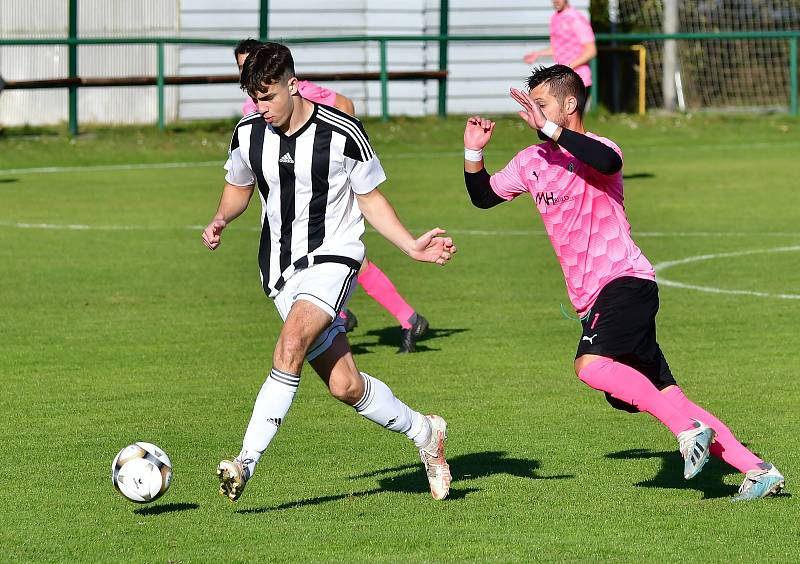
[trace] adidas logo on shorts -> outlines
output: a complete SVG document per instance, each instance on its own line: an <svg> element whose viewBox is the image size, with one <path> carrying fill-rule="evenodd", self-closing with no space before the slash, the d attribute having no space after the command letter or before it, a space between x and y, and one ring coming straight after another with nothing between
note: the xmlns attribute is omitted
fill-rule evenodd
<svg viewBox="0 0 800 564"><path fill-rule="evenodd" d="M294 161L289 153L287 151L279 160L280 163L294 164Z"/></svg>

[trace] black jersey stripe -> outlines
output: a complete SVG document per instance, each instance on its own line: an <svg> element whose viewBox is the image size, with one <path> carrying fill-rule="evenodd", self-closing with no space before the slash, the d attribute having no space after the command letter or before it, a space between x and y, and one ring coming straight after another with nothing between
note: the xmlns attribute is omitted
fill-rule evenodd
<svg viewBox="0 0 800 564"><path fill-rule="evenodd" d="M346 114L342 113L331 112L331 115L344 123L348 124L354 131L354 136L364 147L368 158L372 158L375 154L370 142L369 138L360 121Z"/></svg>
<svg viewBox="0 0 800 564"><path fill-rule="evenodd" d="M362 156L365 161L370 159L375 156L368 139L357 123L353 118L343 116L334 113L324 107L320 107L318 114L319 118L329 123L336 125L350 133L350 137L355 141L361 150Z"/></svg>
<svg viewBox="0 0 800 564"><path fill-rule="evenodd" d="M347 128L339 122L335 122L324 116L318 116L321 122L333 128L348 139L353 141L358 152L358 160L364 162L369 160L368 154L363 145L358 142L354 136L352 130Z"/></svg>
<svg viewBox="0 0 800 564"><path fill-rule="evenodd" d="M367 138L356 124L342 117L323 110L319 112L318 117L326 122L337 126L346 132L351 139L356 143L362 155L364 161L369 160L374 154Z"/></svg>
<svg viewBox="0 0 800 564"><path fill-rule="evenodd" d="M308 253L312 252L321 246L325 236L325 220L329 188L329 172L332 131L328 129L321 129L316 132L314 139L311 168L312 195L309 206L308 237Z"/></svg>
<svg viewBox="0 0 800 564"><path fill-rule="evenodd" d="M280 271L284 272L292 263L292 229L295 216L295 185L296 181L295 170L295 152L296 144L295 139L280 135L280 141L279 160L278 165L280 181L280 193L281 215L279 262Z"/></svg>
<svg viewBox="0 0 800 564"><path fill-rule="evenodd" d="M265 178L263 170L263 152L264 136L267 126L263 119L253 123L250 136L250 149L249 154L251 166L257 180L258 188L263 199L267 201L269 193L269 186ZM268 296L271 292L269 286L271 242L269 222L265 220L262 226L258 254L258 262L262 277L262 288Z"/></svg>
<svg viewBox="0 0 800 564"><path fill-rule="evenodd" d="M233 152L237 148L240 146L239 137L239 130L242 126L257 122L256 118L261 118L260 114L254 113L243 117L237 124L234 131L231 141L229 145L229 152ZM259 120L263 122L263 119Z"/></svg>

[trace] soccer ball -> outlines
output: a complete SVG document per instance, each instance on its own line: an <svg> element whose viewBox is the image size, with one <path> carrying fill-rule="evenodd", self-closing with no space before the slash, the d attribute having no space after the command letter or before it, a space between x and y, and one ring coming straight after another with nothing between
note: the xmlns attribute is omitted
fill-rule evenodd
<svg viewBox="0 0 800 564"><path fill-rule="evenodd" d="M146 503L156 500L166 492L170 485L172 476L172 465L170 459L166 453L156 445L145 442L137 442L123 448L116 456L112 464L112 482L115 488L126 498L136 503Z"/></svg>

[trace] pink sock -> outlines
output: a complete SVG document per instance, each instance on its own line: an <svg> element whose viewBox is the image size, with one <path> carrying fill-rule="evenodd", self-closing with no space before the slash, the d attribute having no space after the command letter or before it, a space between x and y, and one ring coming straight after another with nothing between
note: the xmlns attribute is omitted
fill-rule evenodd
<svg viewBox="0 0 800 564"><path fill-rule="evenodd" d="M358 277L359 284L363 287L367 294L380 304L393 316L397 319L403 329L408 329L412 326L409 321L416 311L400 296L393 284L383 272L371 261L368 266Z"/></svg>
<svg viewBox="0 0 800 564"><path fill-rule="evenodd" d="M712 455L723 460L743 473L756 468L763 461L738 441L729 428L713 415L697 405L687 398L679 387L675 386L662 393L681 411L694 419L699 420L713 428L716 432L715 442L711 444L710 451Z"/></svg>
<svg viewBox="0 0 800 564"><path fill-rule="evenodd" d="M607 358L600 358L590 363L580 371L579 378L586 384L595 389L607 392L612 396L637 407L642 411L649 413L659 420L676 436L681 432L694 427L694 420L688 415L683 413L667 398L643 375L631 367Z"/></svg>

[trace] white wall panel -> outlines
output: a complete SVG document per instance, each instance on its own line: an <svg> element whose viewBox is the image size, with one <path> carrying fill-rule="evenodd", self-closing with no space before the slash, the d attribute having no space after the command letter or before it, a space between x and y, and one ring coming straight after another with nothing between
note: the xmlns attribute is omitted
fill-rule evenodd
<svg viewBox="0 0 800 564"><path fill-rule="evenodd" d="M126 37L171 36L179 32L179 0L79 0L79 37ZM157 94L154 87L130 88L82 88L78 93L80 123L153 123L157 116ZM0 5L0 31L4 38L64 37L68 35L67 2L48 0L1 0ZM155 74L157 66L155 46L133 45L114 46L80 46L78 53L78 75L88 77L118 77ZM6 125L59 123L67 120L67 89L39 90L7 91L0 99L0 121ZM0 67L5 77L12 80L58 78L67 76L67 48L58 46L36 47L0 47ZM168 46L165 50L165 71L169 74L177 73L177 48ZM165 103L166 117L173 120L177 114L177 92L168 88Z"/></svg>
<svg viewBox="0 0 800 564"><path fill-rule="evenodd" d="M239 39L258 36L260 0L80 0L80 34L85 37L106 37L180 35L187 37ZM439 0L270 0L269 31L270 38L358 35L435 35L439 33ZM507 93L509 86L520 86L530 70L521 60L526 51L547 46L545 41L480 43L451 42L449 49L448 109L452 112L506 112L516 110ZM552 8L550 0L494 0L490 5L484 0L450 0L450 33L458 35L547 35ZM153 122L156 118L156 90L151 87L116 89L82 89L79 94L81 121L123 121ZM5 37L66 37L67 2L51 0L0 0L0 32ZM291 45L298 73L379 71L379 48L376 42ZM171 87L167 89L167 115L169 119L228 117L239 113L244 96L235 84ZM156 52L153 46L86 47L80 47L80 74L87 76L120 76L156 73ZM52 91L8 91L0 99L0 120L4 123L50 123L66 120L66 90ZM66 47L0 48L0 68L8 80L66 76ZM231 48L188 45L167 48L166 72L183 75L227 74L236 72ZM389 110L394 114L422 115L436 112L439 86L436 81L391 82ZM439 47L437 42L389 43L388 56L389 70L404 71L438 68ZM352 98L360 114L379 115L381 110L379 82L339 82L325 85ZM587 12L590 0L572 0L572 6Z"/></svg>

